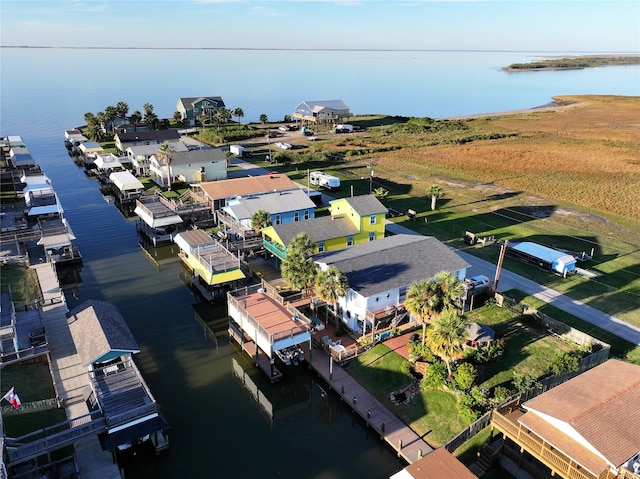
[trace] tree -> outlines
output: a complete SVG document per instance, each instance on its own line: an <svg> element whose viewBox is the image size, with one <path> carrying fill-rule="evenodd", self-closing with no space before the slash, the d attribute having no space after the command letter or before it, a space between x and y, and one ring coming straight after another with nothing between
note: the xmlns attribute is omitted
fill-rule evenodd
<svg viewBox="0 0 640 479"><path fill-rule="evenodd" d="M251 219L251 225L253 229L257 232L266 227L271 226L272 223L270 214L264 209L259 209L252 214Z"/></svg>
<svg viewBox="0 0 640 479"><path fill-rule="evenodd" d="M118 117L118 113L116 107L112 106L107 106L105 109L105 113L106 123L111 126L111 131L113 134L114 128L114 120Z"/></svg>
<svg viewBox="0 0 640 479"><path fill-rule="evenodd" d="M143 109L145 117L154 112L154 108L152 104L148 103L146 103L143 105Z"/></svg>
<svg viewBox="0 0 640 479"><path fill-rule="evenodd" d="M266 124L268 121L268 116L264 113L260 115L259 120L261 124Z"/></svg>
<svg viewBox="0 0 640 479"><path fill-rule="evenodd" d="M431 280L422 280L411 284L407 292L405 307L416 319L422 326L422 344L424 348L426 334L426 326L429 320L434 313L434 309L437 301L437 285L435 281Z"/></svg>
<svg viewBox="0 0 640 479"><path fill-rule="evenodd" d="M130 120L131 123L134 127L134 131L138 130L137 129L137 125L142 121L142 115L140 111L137 110L132 113Z"/></svg>
<svg viewBox="0 0 640 479"><path fill-rule="evenodd" d="M298 234L292 239L287 248L287 254L281 265L281 271L282 277L293 290L308 290L313 287L317 270L314 262L311 258L313 251L313 244L308 234L303 232Z"/></svg>
<svg viewBox="0 0 640 479"><path fill-rule="evenodd" d="M123 101L119 101L116 105L116 109L118 117L121 118L126 119L129 109L129 107L127 103Z"/></svg>
<svg viewBox="0 0 640 479"><path fill-rule="evenodd" d="M336 328L339 328L339 317L337 311L337 302L340 297L345 296L349 287L346 275L340 271L336 266L329 266L326 270L317 272L315 280L315 286L316 294L324 301L331 304L336 323Z"/></svg>
<svg viewBox="0 0 640 479"><path fill-rule="evenodd" d="M465 293L465 287L462 281L459 280L456 275L446 271L442 271L436 274L435 280L437 287L436 293L437 299L434 306L435 312L438 313L447 308L460 309L462 308L462 299Z"/></svg>
<svg viewBox="0 0 640 479"><path fill-rule="evenodd" d="M180 124L182 121L182 115L179 111L175 111L173 115L173 118L176 123Z"/></svg>
<svg viewBox="0 0 640 479"><path fill-rule="evenodd" d="M463 346L466 340L466 321L460 313L460 311L452 308L448 308L438 315L430 325L427 331L427 342L433 353L437 355L446 363L448 371L449 379L452 375L451 362L461 358L463 351Z"/></svg>
<svg viewBox="0 0 640 479"><path fill-rule="evenodd" d="M378 187L374 189L372 193L377 199L381 201L385 199L388 195L389 191L383 187Z"/></svg>
<svg viewBox="0 0 640 479"><path fill-rule="evenodd" d="M174 147L168 142L164 142L158 149L158 156L161 161L167 166L168 174L168 180L167 184L168 186L168 190L171 191L171 180L172 176L171 165L175 151Z"/></svg>
<svg viewBox="0 0 640 479"><path fill-rule="evenodd" d="M159 122L159 120L157 116L154 112L151 112L145 115L145 123L149 126L155 130L157 129Z"/></svg>
<svg viewBox="0 0 640 479"><path fill-rule="evenodd" d="M431 209L432 211L436 209L436 200L444 195L444 191L442 187L436 184L432 184L427 190L426 193L431 199Z"/></svg>
<svg viewBox="0 0 640 479"><path fill-rule="evenodd" d="M244 116L244 112L242 108L238 107L236 107L233 111L233 116L235 116L238 120L238 124L241 125L241 118L245 117Z"/></svg>

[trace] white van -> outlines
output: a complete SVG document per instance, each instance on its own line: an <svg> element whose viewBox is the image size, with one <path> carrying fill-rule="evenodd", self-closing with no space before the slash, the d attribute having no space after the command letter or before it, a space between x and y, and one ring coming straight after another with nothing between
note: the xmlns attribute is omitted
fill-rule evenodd
<svg viewBox="0 0 640 479"><path fill-rule="evenodd" d="M339 178L335 177L319 171L314 171L310 173L310 183L316 186L332 190L340 187L340 182Z"/></svg>

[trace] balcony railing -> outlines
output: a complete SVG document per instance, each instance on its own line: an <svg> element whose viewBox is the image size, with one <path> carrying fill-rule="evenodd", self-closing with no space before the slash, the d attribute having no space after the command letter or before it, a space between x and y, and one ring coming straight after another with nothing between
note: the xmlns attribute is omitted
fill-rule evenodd
<svg viewBox="0 0 640 479"><path fill-rule="evenodd" d="M512 421L506 416L496 410L493 410L492 425L503 433L507 437L517 444L523 449L562 477L569 479L607 479L617 477L610 474L608 470L599 475L595 475L584 469L578 464L559 451L555 449L543 439L519 424Z"/></svg>
<svg viewBox="0 0 640 479"><path fill-rule="evenodd" d="M282 260L286 257L286 248L284 248L278 244L270 241L265 238L263 241L264 246L266 250Z"/></svg>

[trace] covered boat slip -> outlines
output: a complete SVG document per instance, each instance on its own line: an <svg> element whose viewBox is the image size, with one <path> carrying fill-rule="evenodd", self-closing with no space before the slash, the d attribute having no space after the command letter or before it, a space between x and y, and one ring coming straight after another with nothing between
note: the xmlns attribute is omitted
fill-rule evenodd
<svg viewBox="0 0 640 479"><path fill-rule="evenodd" d="M304 317L296 314L280 301L272 297L259 285L249 286L227 294L229 315L234 326L238 328L256 343L259 348L268 358L273 359L277 351L300 345L311 340L311 330L314 324Z"/></svg>

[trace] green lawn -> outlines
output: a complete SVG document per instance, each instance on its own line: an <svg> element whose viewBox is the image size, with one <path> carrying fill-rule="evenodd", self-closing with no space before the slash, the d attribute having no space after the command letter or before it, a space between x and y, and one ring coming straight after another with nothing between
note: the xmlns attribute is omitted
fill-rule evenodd
<svg viewBox="0 0 640 479"><path fill-rule="evenodd" d="M19 303L21 302L30 303L38 299L43 301L38 278L35 270L27 267L9 266L0 266L0 279L2 285L9 284L11 287L13 303Z"/></svg>

